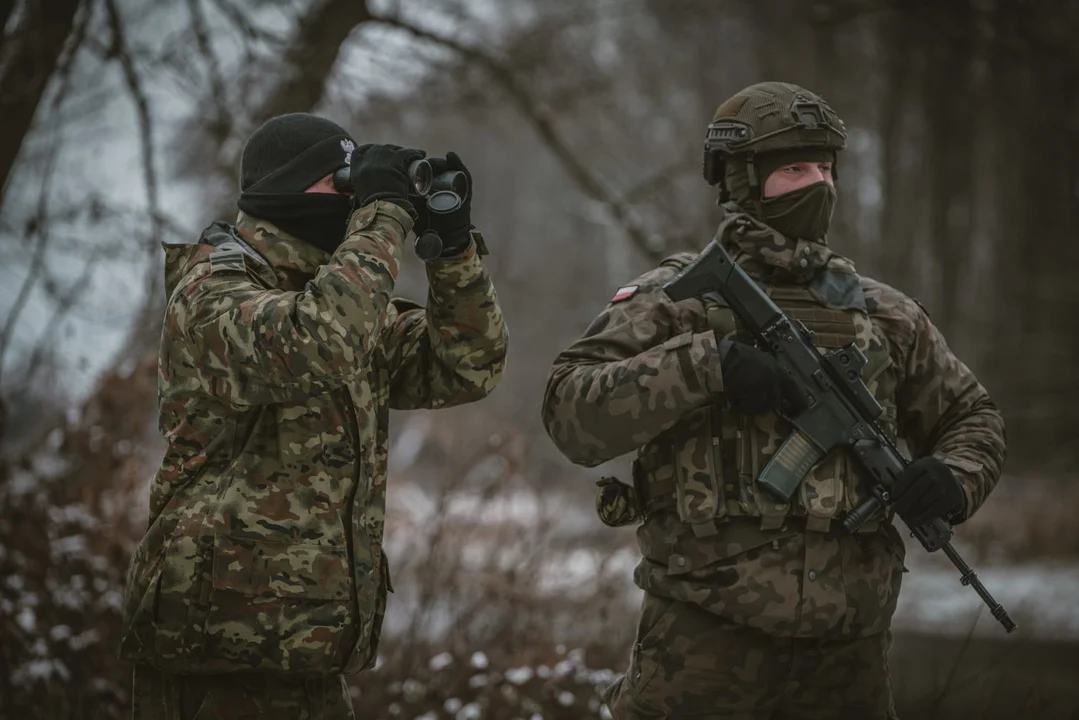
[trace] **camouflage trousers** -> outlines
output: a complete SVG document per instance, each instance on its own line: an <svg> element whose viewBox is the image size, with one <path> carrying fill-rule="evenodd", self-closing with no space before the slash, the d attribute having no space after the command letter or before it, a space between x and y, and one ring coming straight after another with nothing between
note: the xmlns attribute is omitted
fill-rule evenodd
<svg viewBox="0 0 1079 720"><path fill-rule="evenodd" d="M134 670L133 705L132 720L247 720L257 718L268 720L355 720L350 696L342 676L305 680L258 673L214 676L168 675L148 666L138 665Z"/></svg>
<svg viewBox="0 0 1079 720"><path fill-rule="evenodd" d="M721 718L727 720L893 720L897 717L893 706L887 662L890 632L841 640L772 637L759 630L731 623L694 605L661 598L646 594L628 671L607 690L604 699L615 720L674 718Z"/></svg>

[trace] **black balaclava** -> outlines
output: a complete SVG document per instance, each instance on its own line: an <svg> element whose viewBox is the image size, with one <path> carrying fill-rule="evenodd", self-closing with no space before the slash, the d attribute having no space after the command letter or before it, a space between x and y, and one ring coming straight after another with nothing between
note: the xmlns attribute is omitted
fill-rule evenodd
<svg viewBox="0 0 1079 720"><path fill-rule="evenodd" d="M762 216L758 218L772 227L786 237L824 243L836 200L836 192L833 186L825 182L819 182L773 197L760 198ZM795 148L759 154L754 160L759 181L758 192L762 192L765 179L776 169L799 162L835 162L835 153L829 148ZM750 186L744 158L733 158L726 168L725 180L732 199L749 214L757 216L755 201Z"/></svg>
<svg viewBox="0 0 1079 720"><path fill-rule="evenodd" d="M277 116L263 124L249 139L242 153L240 182L241 192L237 207L251 216L271 222L286 232L332 254L343 241L352 207L352 197L339 194L303 192L322 178L349 164L356 144L345 130L331 121L304 112Z"/></svg>

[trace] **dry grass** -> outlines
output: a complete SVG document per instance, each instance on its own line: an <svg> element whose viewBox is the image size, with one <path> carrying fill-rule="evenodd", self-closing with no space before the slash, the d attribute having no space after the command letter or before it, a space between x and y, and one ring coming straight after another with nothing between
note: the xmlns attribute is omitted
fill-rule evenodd
<svg viewBox="0 0 1079 720"><path fill-rule="evenodd" d="M637 613L628 586L624 533L570 535L562 525L569 496L533 486L522 442L507 434L440 472L440 492L419 492L407 473L394 478L387 547L394 562L394 593L377 669L353 678L354 699L360 718L433 719L598 718L600 694L625 664ZM116 660L122 578L145 509L144 481L156 460L156 447L135 442L149 430L135 422L149 412L125 401L128 383L153 383L153 363L148 360L128 374L109 376L91 404L43 439L29 456L0 459L0 661L0 718L43 719L123 718L128 711L129 668ZM1073 717L1079 706L1072 680L1077 672L1075 646L1014 639L1007 641L899 636L892 659L898 704L907 717L953 717L976 708L978 717ZM961 534L986 554L1018 559L1079 557L1079 530L1069 513L1079 502L1079 487L1024 484L1011 480ZM530 507L523 521L513 498Z"/></svg>

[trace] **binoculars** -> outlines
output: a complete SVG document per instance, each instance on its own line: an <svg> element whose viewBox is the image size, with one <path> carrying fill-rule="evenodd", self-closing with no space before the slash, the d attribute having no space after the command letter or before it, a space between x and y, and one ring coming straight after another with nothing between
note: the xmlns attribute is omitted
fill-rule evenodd
<svg viewBox="0 0 1079 720"><path fill-rule="evenodd" d="M409 164L407 173L410 184L410 197L424 202L429 212L440 214L452 212L460 207L470 191L468 177L464 172L457 170L447 170L435 175L433 167L427 159L418 159ZM428 229L416 238L414 249L417 255L425 261L435 259L442 253L443 245L441 239L435 231ZM334 188L343 193L352 193L351 178L351 168L347 165L333 173Z"/></svg>

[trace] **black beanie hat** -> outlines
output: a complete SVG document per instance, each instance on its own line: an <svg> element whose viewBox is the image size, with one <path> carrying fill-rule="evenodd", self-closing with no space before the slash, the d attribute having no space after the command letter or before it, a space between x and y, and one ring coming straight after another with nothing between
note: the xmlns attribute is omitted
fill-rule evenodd
<svg viewBox="0 0 1079 720"><path fill-rule="evenodd" d="M291 113L270 119L255 131L244 146L241 159L240 188L242 192L277 193L302 192L320 179L349 164L356 145L348 132L332 121L306 113Z"/></svg>

